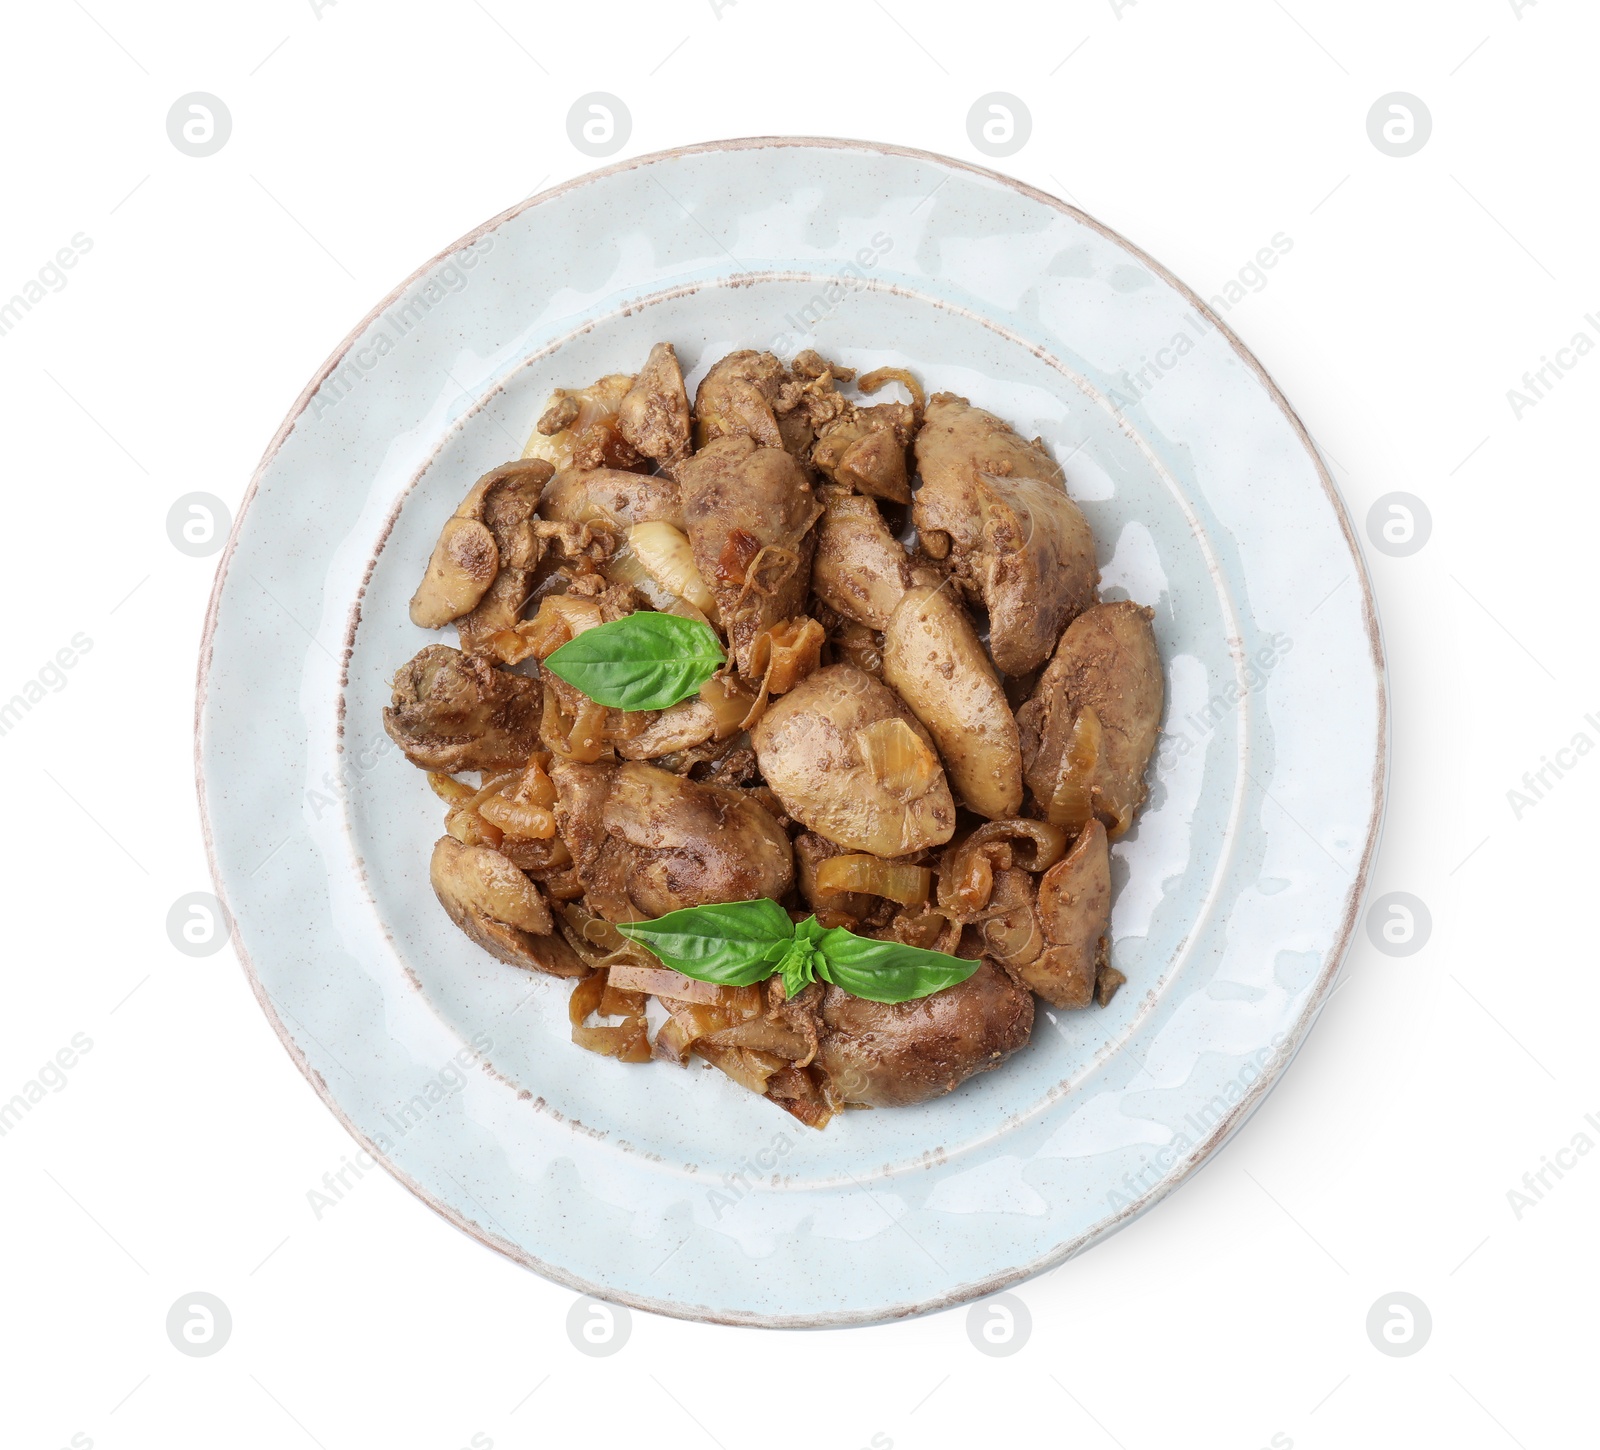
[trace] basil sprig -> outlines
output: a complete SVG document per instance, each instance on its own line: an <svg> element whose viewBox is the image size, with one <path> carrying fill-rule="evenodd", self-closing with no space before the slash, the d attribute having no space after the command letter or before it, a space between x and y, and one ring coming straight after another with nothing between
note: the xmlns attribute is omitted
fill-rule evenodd
<svg viewBox="0 0 1600 1450"><path fill-rule="evenodd" d="M640 611L584 631L549 655L542 665L601 706L625 710L664 709L693 695L724 664L725 656L716 633L705 623L662 612Z"/></svg>
<svg viewBox="0 0 1600 1450"><path fill-rule="evenodd" d="M979 962L898 943L861 937L844 928L824 929L814 915L796 924L775 901L761 900L684 908L649 922L619 924L616 930L654 953L664 964L692 978L726 986L747 986L781 974L789 999L814 980L832 984L859 998L892 1004L924 997L965 981L979 966Z"/></svg>

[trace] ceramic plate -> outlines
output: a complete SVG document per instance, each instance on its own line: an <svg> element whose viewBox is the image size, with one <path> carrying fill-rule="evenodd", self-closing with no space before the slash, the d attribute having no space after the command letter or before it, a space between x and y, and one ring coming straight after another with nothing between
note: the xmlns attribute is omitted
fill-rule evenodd
<svg viewBox="0 0 1600 1450"><path fill-rule="evenodd" d="M347 1128L402 1181L463 1230L547 1276L615 1302L694 1319L786 1326L864 1323L961 1303L1053 1266L1152 1206L1205 1161L1261 1101L1310 1028L1348 945L1382 816L1386 725L1381 648L1364 567L1336 489L1288 404L1242 344L1174 276L1081 212L1011 180L930 154L846 141L766 139L707 145L622 163L519 204L428 264L367 317L311 383L267 451L223 555L202 652L197 767L215 880L258 999L295 1060ZM563 985L500 964L466 941L433 900L426 866L442 808L380 728L390 675L432 636L410 625L406 607L440 524L478 474L518 454L550 389L637 368L656 339L674 341L692 385L729 349L811 347L859 368L901 365L1046 439L1096 532L1104 595L1153 605L1169 701L1147 809L1114 852L1113 958L1129 980L1106 1010L1039 1011L1031 1045L1000 1068L920 1108L848 1113L816 1133L708 1069L618 1065L570 1045Z"/></svg>

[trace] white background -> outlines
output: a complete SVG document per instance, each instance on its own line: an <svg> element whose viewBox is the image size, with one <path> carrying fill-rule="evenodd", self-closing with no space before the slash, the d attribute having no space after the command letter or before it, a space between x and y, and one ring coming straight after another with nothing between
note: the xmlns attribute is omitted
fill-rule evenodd
<svg viewBox="0 0 1600 1450"><path fill-rule="evenodd" d="M1518 1217L1506 1195L1596 1118L1593 810L1600 758L1587 756L1518 819L1506 793L1579 731L1600 742L1593 622L1596 353L1517 418L1505 395L1597 313L1594 70L1600 13L1577 0L1153 0L817 5L694 0L550 8L519 0L256 0L247 4L50 0L5 12L3 299L82 232L93 248L0 342L6 548L0 698L10 697L79 631L93 646L1 741L8 934L0 1041L0 1099L81 1032L94 1047L0 1144L4 1258L0 1442L17 1447L427 1447L582 1445L938 1447L1015 1438L1090 1448L1592 1445L1599 1152L1582 1158ZM186 558L167 540L167 509L191 490L238 502L261 451L306 380L365 311L424 259L509 203L598 164L568 142L567 108L588 90L620 95L634 121L623 155L746 133L840 134L921 146L979 162L965 119L978 95L1005 90L1032 111L1032 139L998 166L1083 206L1211 296L1280 231L1294 248L1229 317L1324 445L1358 526L1379 496L1403 490L1427 501L1433 534L1410 558L1369 552L1389 652L1394 720L1392 803L1372 890L1420 896L1434 917L1428 945L1397 959L1358 939L1342 987L1283 1084L1215 1163L1139 1223L1019 1294L1032 1312L1032 1339L1007 1359L978 1354L961 1311L864 1331L772 1334L633 1316L631 1340L613 1359L584 1358L566 1337L571 1297L467 1239L378 1172L317 1220L306 1195L354 1147L278 1045L230 953L191 959L169 945L164 919L176 897L208 886L193 795L190 735L196 646L216 558ZM180 1356L163 1329L169 1305L195 1289L224 1299L235 1327L214 1358ZM167 140L168 107L197 89L225 99L234 133L216 156L189 158ZM1392 90L1425 100L1434 134L1417 155L1394 160L1368 140L1367 110ZM1398 1290L1431 1309L1432 1337L1415 1356L1381 1355L1364 1329L1369 1305Z"/></svg>

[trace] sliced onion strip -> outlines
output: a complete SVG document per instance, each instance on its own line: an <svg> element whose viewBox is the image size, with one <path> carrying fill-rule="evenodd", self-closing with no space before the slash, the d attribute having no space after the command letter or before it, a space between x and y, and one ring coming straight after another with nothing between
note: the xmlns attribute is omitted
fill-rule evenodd
<svg viewBox="0 0 1600 1450"><path fill-rule="evenodd" d="M866 768L884 789L907 800L922 796L942 769L937 756L909 724L898 716L877 721L856 733L855 740Z"/></svg>
<svg viewBox="0 0 1600 1450"><path fill-rule="evenodd" d="M700 981L663 966L652 966L619 960L610 966L610 982L621 990L650 994L668 1001L680 1001L709 1005L717 1004L722 989L714 984Z"/></svg>
<svg viewBox="0 0 1600 1450"><path fill-rule="evenodd" d="M544 706L541 724L541 739L550 747L552 754L574 763L591 764L600 759L606 749L604 729L607 717L606 708L586 698L575 718L567 716L554 689L547 687L544 696Z"/></svg>
<svg viewBox="0 0 1600 1450"><path fill-rule="evenodd" d="M453 808L459 807L471 799L476 793L473 787L456 780L452 776L430 771L427 775L428 783L436 795Z"/></svg>
<svg viewBox="0 0 1600 1450"><path fill-rule="evenodd" d="M888 382L898 382L905 386L911 396L915 416L920 419L925 409L925 395L919 382L908 370L894 367L883 367L864 374L856 381L859 390L870 395L876 392Z"/></svg>
<svg viewBox="0 0 1600 1450"><path fill-rule="evenodd" d="M928 868L881 858L867 854L843 854L822 860L816 871L817 890L825 895L847 892L860 892L884 897L904 905L920 905L928 900L932 873Z"/></svg>
<svg viewBox="0 0 1600 1450"><path fill-rule="evenodd" d="M760 698L733 675L718 674L700 685L699 696L711 710L715 720L714 739L720 741L750 727L761 703Z"/></svg>
<svg viewBox="0 0 1600 1450"><path fill-rule="evenodd" d="M586 1050L630 1063L648 1062L651 1057L642 997L617 991L610 986L607 972L602 969L577 982L569 999L568 1009L572 1041ZM624 1022L616 1025L586 1025L588 1017L596 1014L625 1016Z"/></svg>
<svg viewBox="0 0 1600 1450"><path fill-rule="evenodd" d="M685 534L667 522L658 520L638 524L627 531L627 546L647 575L671 597L688 602L714 624L718 621L715 601L696 565L689 541Z"/></svg>
<svg viewBox="0 0 1600 1450"><path fill-rule="evenodd" d="M775 625L759 634L752 643L749 659L751 677L761 677L763 690L775 694L786 693L817 669L826 634L819 622L803 614Z"/></svg>
<svg viewBox="0 0 1600 1450"><path fill-rule="evenodd" d="M548 839L556 835L556 820L550 808L528 804L499 794L483 802L477 811L481 818L499 829L506 835L521 839Z"/></svg>
<svg viewBox="0 0 1600 1450"><path fill-rule="evenodd" d="M1078 830L1094 817L1093 781L1099 763L1103 741L1103 732L1097 713L1086 705L1073 722L1058 781L1047 809L1047 817L1052 824Z"/></svg>

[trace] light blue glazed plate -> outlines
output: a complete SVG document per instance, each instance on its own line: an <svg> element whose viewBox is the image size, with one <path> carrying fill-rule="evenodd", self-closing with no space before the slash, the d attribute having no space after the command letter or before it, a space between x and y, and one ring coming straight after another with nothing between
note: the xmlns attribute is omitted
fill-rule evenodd
<svg viewBox="0 0 1600 1450"><path fill-rule="evenodd" d="M362 323L298 400L254 478L218 574L199 671L197 769L213 871L254 990L289 1051L347 1128L415 1192L462 1229L545 1275L609 1300L687 1318L785 1327L866 1323L953 1305L1055 1265L1165 1197L1238 1128L1284 1069L1328 994L1355 923L1382 816L1387 722L1381 645L1364 567L1343 505L1302 426L1260 366L1187 287L1081 212L1008 179L930 154L852 142L768 138L707 145L626 162L521 203L428 264ZM816 1133L708 1069L618 1065L570 1045L563 985L500 964L466 941L433 900L426 866L442 808L380 728L390 675L427 641L405 608L441 523L479 473L518 454L550 389L637 367L655 340L674 341L692 387L714 359L734 348L815 349L859 368L896 364L996 412L1052 448L1099 539L1103 593L1153 605L1169 700L1149 806L1114 854L1113 958L1130 980L1106 1010L1040 1011L1029 1049L946 1097L918 1108L846 1114Z"/></svg>

